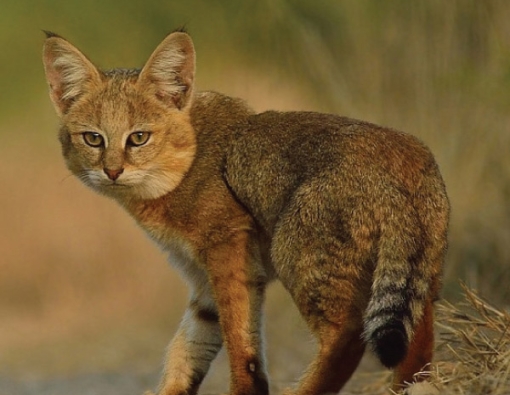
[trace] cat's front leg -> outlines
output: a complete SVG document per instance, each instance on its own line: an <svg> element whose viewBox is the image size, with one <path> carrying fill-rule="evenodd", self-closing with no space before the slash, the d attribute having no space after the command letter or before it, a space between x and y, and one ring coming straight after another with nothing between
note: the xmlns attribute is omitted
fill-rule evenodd
<svg viewBox="0 0 510 395"><path fill-rule="evenodd" d="M217 310L211 297L209 289L203 287L195 290L177 332L168 347L163 375L157 394L162 395L193 395L197 393L200 385L209 369L211 362L215 357L222 346L222 339Z"/></svg>
<svg viewBox="0 0 510 395"><path fill-rule="evenodd" d="M260 262L260 257L256 246L252 244L247 232L241 232L207 253L207 269L214 296L218 309L223 339L228 352L231 376L230 387L230 395L263 395L268 394L268 382L263 351L263 342L261 332L261 313L267 278Z"/></svg>

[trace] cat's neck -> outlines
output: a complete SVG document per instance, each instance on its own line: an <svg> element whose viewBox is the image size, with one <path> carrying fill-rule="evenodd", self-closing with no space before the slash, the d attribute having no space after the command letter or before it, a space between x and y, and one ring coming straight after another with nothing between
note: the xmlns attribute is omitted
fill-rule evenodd
<svg viewBox="0 0 510 395"><path fill-rule="evenodd" d="M195 94L193 103L190 112L191 122L197 133L205 130L220 129L224 130L227 127L231 127L236 124L245 121L248 116L253 114L254 112L247 104L244 100L232 97L213 91L202 91Z"/></svg>

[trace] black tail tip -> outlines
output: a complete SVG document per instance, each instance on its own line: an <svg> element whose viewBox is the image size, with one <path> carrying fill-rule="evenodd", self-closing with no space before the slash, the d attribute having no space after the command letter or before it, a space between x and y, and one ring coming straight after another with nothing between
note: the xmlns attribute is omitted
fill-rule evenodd
<svg viewBox="0 0 510 395"><path fill-rule="evenodd" d="M395 322L380 328L373 333L371 340L374 352L384 366L388 368L393 368L399 364L406 356L408 347L408 339L403 322Z"/></svg>

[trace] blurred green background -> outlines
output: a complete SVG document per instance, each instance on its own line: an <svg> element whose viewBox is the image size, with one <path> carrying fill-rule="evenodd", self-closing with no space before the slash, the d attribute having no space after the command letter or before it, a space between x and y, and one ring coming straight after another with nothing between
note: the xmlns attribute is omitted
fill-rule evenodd
<svg viewBox="0 0 510 395"><path fill-rule="evenodd" d="M141 66L164 35L184 24L194 39L198 56L197 89L212 89L244 98L256 109L311 110L337 113L390 126L418 136L432 148L443 172L453 208L444 295L455 300L460 278L497 303L508 303L510 292L510 122L510 2L503 0L386 0L363 0L135 1L131 0L49 1L22 0L3 3L0 13L0 193L0 376L24 378L35 375L63 375L85 371L129 369L155 369L182 313L187 291L165 262L165 257L114 203L87 190L65 170L56 137L58 121L49 100L41 61L42 29L54 31L71 41L102 68ZM267 305L270 358L276 377L282 364L294 374L302 368L314 345L307 341L306 328L278 284L271 287Z"/></svg>

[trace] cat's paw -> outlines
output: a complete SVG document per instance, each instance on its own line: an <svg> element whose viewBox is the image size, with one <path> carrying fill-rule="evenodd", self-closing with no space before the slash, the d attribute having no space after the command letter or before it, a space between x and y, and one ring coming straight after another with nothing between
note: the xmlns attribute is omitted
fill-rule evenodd
<svg viewBox="0 0 510 395"><path fill-rule="evenodd" d="M146 391L142 394L145 395L155 395L152 391L148 390L149 391Z"/></svg>

